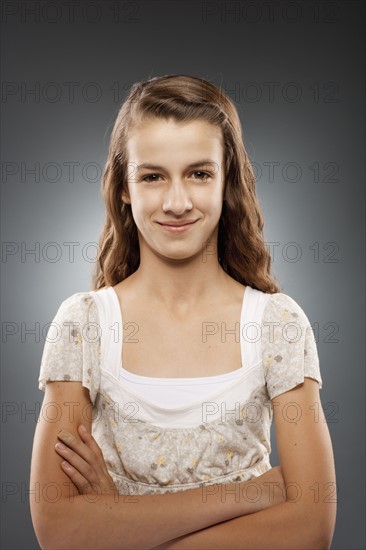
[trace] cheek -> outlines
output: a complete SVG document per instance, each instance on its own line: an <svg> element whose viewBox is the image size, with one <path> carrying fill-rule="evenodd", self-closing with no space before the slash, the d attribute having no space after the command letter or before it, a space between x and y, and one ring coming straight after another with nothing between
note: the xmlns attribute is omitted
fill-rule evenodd
<svg viewBox="0 0 366 550"><path fill-rule="evenodd" d="M219 193L214 196L209 199L211 200L203 200L201 204L204 211L210 215L210 216L215 217L220 216L220 215L222 208L222 198L220 194Z"/></svg>
<svg viewBox="0 0 366 550"><path fill-rule="evenodd" d="M142 196L136 193L132 198L131 205L133 216L138 225L144 226L148 224L149 219L157 209L159 205L156 200L156 197L146 195Z"/></svg>

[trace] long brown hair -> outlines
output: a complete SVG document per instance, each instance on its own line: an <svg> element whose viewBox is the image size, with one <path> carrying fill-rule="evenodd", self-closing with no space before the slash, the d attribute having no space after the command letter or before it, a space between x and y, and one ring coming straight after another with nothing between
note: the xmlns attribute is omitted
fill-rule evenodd
<svg viewBox="0 0 366 550"><path fill-rule="evenodd" d="M281 292L280 288L271 274L271 257L265 245L262 231L264 224L263 215L256 195L254 174L243 143L240 120L234 104L218 87L204 79L188 75L175 74L157 77L133 84L118 113L111 136L107 160L102 180L102 194L106 209L106 220L100 236L98 256L92 277L92 289L97 290L106 286L113 286L130 276L139 267L140 255L137 228L132 215L131 205L122 201L122 191L127 191L127 146L130 130L149 118L172 119L178 122L203 120L221 128L224 140L224 165L225 197L219 222L218 241L218 261L227 274L241 283L268 293Z"/></svg>

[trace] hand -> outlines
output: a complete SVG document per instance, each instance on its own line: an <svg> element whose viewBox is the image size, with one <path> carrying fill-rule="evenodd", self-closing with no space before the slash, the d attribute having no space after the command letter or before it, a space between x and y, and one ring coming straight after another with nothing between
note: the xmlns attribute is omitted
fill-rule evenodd
<svg viewBox="0 0 366 550"><path fill-rule="evenodd" d="M64 430L61 430L57 436L65 446L63 450L58 448L58 443L55 447L56 452L66 461L66 465L61 464L62 469L75 485L80 494L118 494L117 488L108 472L101 449L96 442L91 433L82 431L79 425L78 430L81 440Z"/></svg>

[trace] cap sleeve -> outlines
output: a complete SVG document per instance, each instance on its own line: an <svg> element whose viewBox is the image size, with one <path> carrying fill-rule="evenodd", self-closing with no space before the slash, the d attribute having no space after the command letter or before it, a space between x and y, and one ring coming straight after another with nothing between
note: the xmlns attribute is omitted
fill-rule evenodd
<svg viewBox="0 0 366 550"><path fill-rule="evenodd" d="M74 294L62 302L49 328L46 339L41 360L40 373L38 380L40 390L45 391L47 381L81 381L83 386L88 388L91 400L94 404L100 385L100 328L97 307L90 293L86 292L80 292Z"/></svg>
<svg viewBox="0 0 366 550"><path fill-rule="evenodd" d="M304 377L309 377L318 381L320 390L322 386L322 380L320 370L318 353L314 335L309 320L301 307L288 295L281 293L275 293L269 297L263 314L261 339L263 368L268 394L271 399L291 389L304 382Z"/></svg>

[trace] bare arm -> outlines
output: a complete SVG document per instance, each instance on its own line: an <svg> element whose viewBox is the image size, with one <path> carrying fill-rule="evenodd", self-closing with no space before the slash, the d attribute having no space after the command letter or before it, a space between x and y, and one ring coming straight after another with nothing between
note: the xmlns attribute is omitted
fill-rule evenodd
<svg viewBox="0 0 366 550"><path fill-rule="evenodd" d="M229 549L293 550L297 549L302 550L323 550L330 547L320 541L317 529L301 515L295 503L285 502L258 512L226 521L191 534L183 536L158 546L154 550L162 549L177 550L199 550L204 549L211 550L222 549Z"/></svg>
<svg viewBox="0 0 366 550"><path fill-rule="evenodd" d="M79 382L48 382L35 434L32 457L30 488L39 490L30 494L31 515L37 538L42 548L53 549L120 549L149 548L247 513L253 513L264 505L253 499L253 490L246 493L237 490L246 484L226 484L226 490L223 494L223 486L199 488L176 493L169 493L158 495L98 495L94 498L89 495L81 495L60 466L62 459L54 450L58 432L63 428L78 438L77 426L82 422L91 433L91 409L87 414L85 409L92 406L88 392ZM268 472L262 478L273 481L273 475ZM70 403L77 404L70 409ZM58 414L55 418L55 408Z"/></svg>
<svg viewBox="0 0 366 550"><path fill-rule="evenodd" d="M179 538L158 547L171 550L190 549L268 549L272 550L299 549L330 549L335 526L336 512L336 480L331 442L322 407L319 407L319 418L313 418L314 402L321 404L317 382L305 377L304 384L277 397L274 402L276 435L281 463L287 489L287 501L249 515L239 517ZM301 411L295 423L290 419L289 404L296 405L297 411ZM283 414L284 409L288 411L288 416Z"/></svg>

